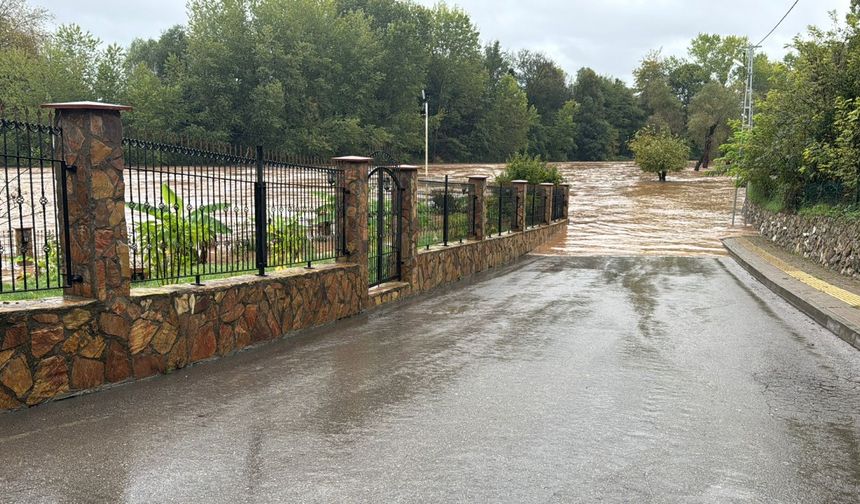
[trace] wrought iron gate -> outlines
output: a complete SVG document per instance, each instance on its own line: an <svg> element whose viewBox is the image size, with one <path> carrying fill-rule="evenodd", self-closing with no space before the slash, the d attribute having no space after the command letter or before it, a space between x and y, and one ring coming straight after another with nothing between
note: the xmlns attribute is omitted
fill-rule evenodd
<svg viewBox="0 0 860 504"><path fill-rule="evenodd" d="M370 157L374 158L374 166L369 175L368 207L369 275L371 288L386 282L399 280L401 275L401 246L402 224L401 214L402 188L398 179L398 165L391 156L385 153L375 153Z"/></svg>

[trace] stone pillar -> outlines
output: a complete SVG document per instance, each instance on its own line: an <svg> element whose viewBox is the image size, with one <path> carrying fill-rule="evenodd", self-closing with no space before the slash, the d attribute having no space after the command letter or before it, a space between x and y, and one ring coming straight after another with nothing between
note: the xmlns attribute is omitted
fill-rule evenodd
<svg viewBox="0 0 860 504"><path fill-rule="evenodd" d="M344 233L345 254L339 258L338 262L356 264L359 268L360 284L358 291L362 293L361 304L363 310L369 303L368 291L369 279L368 254L368 180L371 158L354 156L333 158L335 163L343 169L344 173L342 180L344 195L345 214Z"/></svg>
<svg viewBox="0 0 860 504"><path fill-rule="evenodd" d="M559 189L563 191L564 196L563 213L563 219L569 219L570 188L570 184L560 184Z"/></svg>
<svg viewBox="0 0 860 504"><path fill-rule="evenodd" d="M413 273L418 252L419 229L418 210L418 166L402 165L398 171L398 180L402 189L402 200L401 213L402 225L401 248L401 277L403 281L412 283Z"/></svg>
<svg viewBox="0 0 860 504"><path fill-rule="evenodd" d="M545 224L549 224L552 223L553 204L554 184L550 183L543 183L539 185L543 188L545 200L544 212L545 212L543 219Z"/></svg>
<svg viewBox="0 0 860 504"><path fill-rule="evenodd" d="M516 198L516 211L515 213L516 217L513 227L512 225L514 231L524 231L526 228L526 200L527 202L526 194L528 182L524 180L516 180L511 182L514 187Z"/></svg>
<svg viewBox="0 0 860 504"><path fill-rule="evenodd" d="M485 195L488 176L471 176L467 179L473 186L475 191L474 208L475 230L474 234L471 238L475 240L484 240L486 237L486 214ZM472 212L472 206L469 211Z"/></svg>
<svg viewBox="0 0 860 504"><path fill-rule="evenodd" d="M124 164L122 143L123 129L120 113L131 107L90 102L48 104L42 106L56 110L55 125L63 130L62 150L68 167L66 183L68 200L69 252L76 281L64 290L64 295L103 300L129 296L131 278L125 212ZM61 243L66 246L66 236L61 232Z"/></svg>

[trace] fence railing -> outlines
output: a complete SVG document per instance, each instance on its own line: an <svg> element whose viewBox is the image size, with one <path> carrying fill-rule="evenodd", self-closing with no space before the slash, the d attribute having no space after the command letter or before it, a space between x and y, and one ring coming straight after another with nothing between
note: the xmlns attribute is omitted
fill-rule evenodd
<svg viewBox="0 0 860 504"><path fill-rule="evenodd" d="M529 184L526 188L525 214L526 220L526 227L534 227L546 223L547 194L545 188L534 184Z"/></svg>
<svg viewBox="0 0 860 504"><path fill-rule="evenodd" d="M0 294L50 290L61 288L68 285L69 255L63 243L68 244L68 220L63 214L66 207L61 203L66 196L65 177L67 168L62 159L62 130L43 123L0 119L0 176L2 180L0 202Z"/></svg>
<svg viewBox="0 0 860 504"><path fill-rule="evenodd" d="M565 196L563 188L560 186L555 186L553 191L552 204L552 219L553 221L562 219L564 217L565 201Z"/></svg>
<svg viewBox="0 0 860 504"><path fill-rule="evenodd" d="M433 245L441 244L446 246L453 242L462 242L475 234L476 229L477 203L474 184L451 182L447 175L443 181L429 180L419 180L417 189L418 201L418 211L419 247L428 248Z"/></svg>
<svg viewBox="0 0 860 504"><path fill-rule="evenodd" d="M233 149L213 150L124 138L123 143L125 154L127 217L133 283L155 282L163 284L193 280L198 284L203 277L222 276L251 272L265 274L267 268L288 267L334 261L340 253L343 221L340 188L341 171L334 167L269 160L263 157L263 149L243 152Z"/></svg>
<svg viewBox="0 0 860 504"><path fill-rule="evenodd" d="M516 190L513 186L487 184L484 198L485 202L486 214L485 234L489 237L502 234L513 230L515 226L517 208L518 204Z"/></svg>

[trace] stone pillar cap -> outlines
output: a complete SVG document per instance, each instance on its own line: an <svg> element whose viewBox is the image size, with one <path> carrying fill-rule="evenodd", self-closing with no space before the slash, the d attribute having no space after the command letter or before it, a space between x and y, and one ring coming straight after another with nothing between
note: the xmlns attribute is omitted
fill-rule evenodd
<svg viewBox="0 0 860 504"><path fill-rule="evenodd" d="M528 181L526 180L514 180L510 182L513 184L528 184Z"/></svg>
<svg viewBox="0 0 860 504"><path fill-rule="evenodd" d="M372 158L360 156L344 156L332 158L333 161L336 161L348 163L368 163L372 161Z"/></svg>
<svg viewBox="0 0 860 504"><path fill-rule="evenodd" d="M550 186L554 187L556 185L552 183L542 183L538 185L543 186Z"/></svg>
<svg viewBox="0 0 860 504"><path fill-rule="evenodd" d="M50 103L42 104L40 108L49 108L59 110L92 110L115 111L130 111L134 109L130 106L88 101L78 101L76 102Z"/></svg>

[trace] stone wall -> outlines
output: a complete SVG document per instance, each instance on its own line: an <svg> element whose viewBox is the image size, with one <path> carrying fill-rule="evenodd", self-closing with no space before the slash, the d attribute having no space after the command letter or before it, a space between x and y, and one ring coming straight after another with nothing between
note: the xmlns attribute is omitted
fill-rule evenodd
<svg viewBox="0 0 860 504"><path fill-rule="evenodd" d="M213 281L204 286L173 286L160 289L136 289L130 297L116 299L109 303L94 301L10 305L0 309L0 409L13 409L98 388L107 385L166 373L210 358L227 356L255 344L276 339L295 330L322 325L357 314L361 311L362 287L358 265L332 265L313 270L295 269L265 277L243 277Z"/></svg>
<svg viewBox="0 0 860 504"><path fill-rule="evenodd" d="M776 214L749 203L744 210L748 222L759 230L760 234L774 243L796 254L820 264L844 275L860 279L860 222L827 217L808 217L782 213Z"/></svg>
<svg viewBox="0 0 860 504"><path fill-rule="evenodd" d="M563 232L567 227L568 222L564 220L545 226L503 236L420 252L417 256L411 278L407 279L410 286L408 294L412 295L428 291L440 286L458 281L480 272L509 263L551 240L556 233Z"/></svg>

